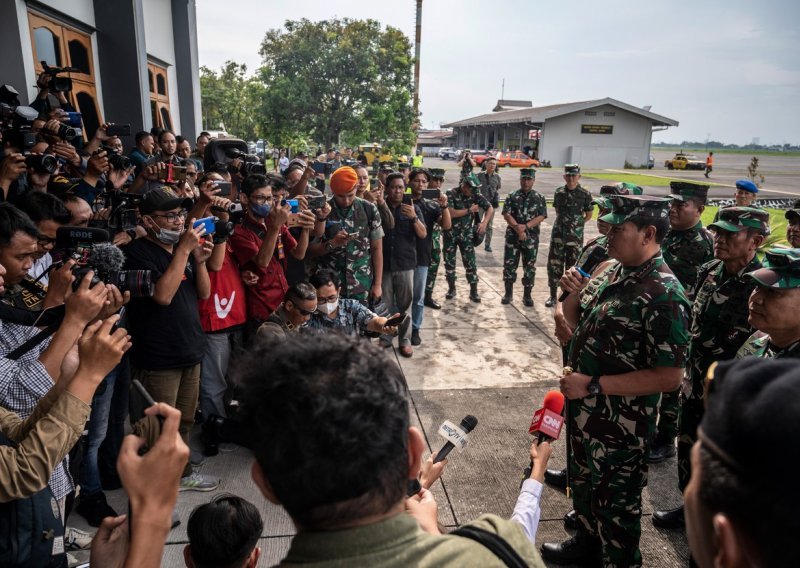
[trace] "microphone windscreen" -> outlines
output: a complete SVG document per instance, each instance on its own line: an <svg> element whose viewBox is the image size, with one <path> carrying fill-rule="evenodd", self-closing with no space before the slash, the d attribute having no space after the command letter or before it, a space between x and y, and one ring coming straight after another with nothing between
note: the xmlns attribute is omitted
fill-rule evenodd
<svg viewBox="0 0 800 568"><path fill-rule="evenodd" d="M462 420L460 425L462 429L466 432L471 432L476 426L478 422L477 418L472 415L466 415Z"/></svg>
<svg viewBox="0 0 800 568"><path fill-rule="evenodd" d="M565 403L564 395L560 391L552 390L545 395L543 402L543 408L551 411L557 414L561 414Z"/></svg>
<svg viewBox="0 0 800 568"><path fill-rule="evenodd" d="M93 267L97 272L108 273L122 270L125 260L123 252L116 246L110 243L98 243L93 246L88 258L89 266Z"/></svg>

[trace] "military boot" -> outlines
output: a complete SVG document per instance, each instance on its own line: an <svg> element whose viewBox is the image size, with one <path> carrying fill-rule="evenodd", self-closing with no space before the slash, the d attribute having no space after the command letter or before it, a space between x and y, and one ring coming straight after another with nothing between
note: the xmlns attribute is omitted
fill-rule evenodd
<svg viewBox="0 0 800 568"><path fill-rule="evenodd" d="M477 287L477 283L473 283L475 284L470 284L470 291L469 298L472 302L479 303L481 302L481 299L478 293Z"/></svg>
<svg viewBox="0 0 800 568"><path fill-rule="evenodd" d="M456 288L455 281L449 281L448 284L448 290L446 294L445 298L449 300L454 299L456 296Z"/></svg>
<svg viewBox="0 0 800 568"><path fill-rule="evenodd" d="M513 296L513 282L505 282L505 295L501 298L501 303L506 305L512 302Z"/></svg>
<svg viewBox="0 0 800 568"><path fill-rule="evenodd" d="M523 303L524 305L529 307L533 306L533 301L531 295L532 290L532 286L524 286Z"/></svg>
<svg viewBox="0 0 800 568"><path fill-rule="evenodd" d="M432 292L426 292L424 299L424 306L437 310L441 309L441 305L432 298Z"/></svg>
<svg viewBox="0 0 800 568"><path fill-rule="evenodd" d="M543 543L540 548L542 558L546 561L561 565L566 564L575 564L583 566L602 566L602 547L599 537L591 536L579 529L574 536L561 543Z"/></svg>

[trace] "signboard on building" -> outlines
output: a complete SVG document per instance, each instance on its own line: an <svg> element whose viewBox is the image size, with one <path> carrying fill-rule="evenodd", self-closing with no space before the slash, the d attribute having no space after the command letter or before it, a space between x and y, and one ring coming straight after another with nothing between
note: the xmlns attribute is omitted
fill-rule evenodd
<svg viewBox="0 0 800 568"><path fill-rule="evenodd" d="M609 134L609 135L613 133L613 125L589 124L581 124L581 133L584 134Z"/></svg>
<svg viewBox="0 0 800 568"><path fill-rule="evenodd" d="M528 139L532 140L536 140L540 139L540 135L541 131L538 129L530 129L528 133Z"/></svg>

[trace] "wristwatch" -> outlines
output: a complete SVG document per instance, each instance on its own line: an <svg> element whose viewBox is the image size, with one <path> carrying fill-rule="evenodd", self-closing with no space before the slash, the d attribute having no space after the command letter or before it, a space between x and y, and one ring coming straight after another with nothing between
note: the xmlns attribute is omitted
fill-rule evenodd
<svg viewBox="0 0 800 568"><path fill-rule="evenodd" d="M590 395L594 396L598 395L603 394L602 388L599 382L600 378L600 375L594 375L591 379L587 387L587 389Z"/></svg>

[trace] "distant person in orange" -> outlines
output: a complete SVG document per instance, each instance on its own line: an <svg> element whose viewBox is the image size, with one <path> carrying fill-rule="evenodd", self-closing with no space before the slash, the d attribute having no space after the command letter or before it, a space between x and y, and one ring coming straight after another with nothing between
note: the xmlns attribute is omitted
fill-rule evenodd
<svg viewBox="0 0 800 568"><path fill-rule="evenodd" d="M713 152L709 152L706 161L705 177L708 178L713 169Z"/></svg>

